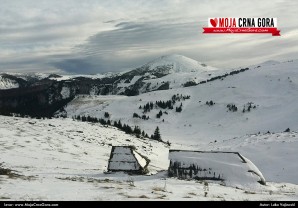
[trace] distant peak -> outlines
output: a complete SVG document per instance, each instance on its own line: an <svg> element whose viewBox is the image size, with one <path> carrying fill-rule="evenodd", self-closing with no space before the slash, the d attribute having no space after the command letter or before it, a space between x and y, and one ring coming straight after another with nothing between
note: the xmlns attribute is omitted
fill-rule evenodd
<svg viewBox="0 0 298 208"><path fill-rule="evenodd" d="M165 55L158 58L146 64L149 68L149 70L155 70L155 69L160 67L167 66L171 67L170 73L185 72L194 72L210 70L214 70L215 68L207 66L207 65L195 60L182 55L176 54L172 54L168 55Z"/></svg>
<svg viewBox="0 0 298 208"><path fill-rule="evenodd" d="M160 59L164 60L179 61L190 61L199 62L195 60L185 56L177 54L171 54L169 55L165 55L158 58L155 60L160 60Z"/></svg>

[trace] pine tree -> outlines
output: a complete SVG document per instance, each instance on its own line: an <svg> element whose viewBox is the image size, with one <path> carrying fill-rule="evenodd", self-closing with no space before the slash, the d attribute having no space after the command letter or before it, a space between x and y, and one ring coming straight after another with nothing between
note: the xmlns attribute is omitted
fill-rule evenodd
<svg viewBox="0 0 298 208"><path fill-rule="evenodd" d="M114 126L116 127L119 128L118 125L117 121L114 121L113 127Z"/></svg>
<svg viewBox="0 0 298 208"><path fill-rule="evenodd" d="M152 111L153 108L153 104L154 103L150 102L150 107Z"/></svg>
<svg viewBox="0 0 298 208"><path fill-rule="evenodd" d="M91 122L91 118L89 114L86 119L87 119L88 122Z"/></svg>
<svg viewBox="0 0 298 208"><path fill-rule="evenodd" d="M104 115L105 118L109 118L110 116L111 115L107 112L105 112Z"/></svg>
<svg viewBox="0 0 298 208"><path fill-rule="evenodd" d="M160 111L157 115L157 118L160 118L162 115L163 114L161 110Z"/></svg>
<svg viewBox="0 0 298 208"><path fill-rule="evenodd" d="M128 134L132 134L133 132L132 128L128 125L125 127L127 128L127 132Z"/></svg>
<svg viewBox="0 0 298 208"><path fill-rule="evenodd" d="M134 134L139 135L141 134L141 131L139 127L137 126L135 126L133 132Z"/></svg>
<svg viewBox="0 0 298 208"><path fill-rule="evenodd" d="M119 119L118 123L118 127L119 129L123 129L121 121Z"/></svg>
<svg viewBox="0 0 298 208"><path fill-rule="evenodd" d="M181 112L182 111L182 107L180 106L181 107L176 107L176 112Z"/></svg>
<svg viewBox="0 0 298 208"><path fill-rule="evenodd" d="M154 132L153 139L160 141L161 139L160 131L158 125Z"/></svg>

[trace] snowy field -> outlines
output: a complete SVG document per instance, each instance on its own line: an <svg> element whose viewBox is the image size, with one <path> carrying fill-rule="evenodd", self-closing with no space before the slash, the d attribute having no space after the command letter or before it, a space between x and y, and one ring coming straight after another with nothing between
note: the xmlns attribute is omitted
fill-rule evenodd
<svg viewBox="0 0 298 208"><path fill-rule="evenodd" d="M253 186L245 188L234 186L226 186L219 182L186 181L173 178L167 178L166 171L169 163L167 146L154 141L138 139L110 127L104 127L98 124L92 124L79 122L68 119L57 119L41 120L0 116L0 161L1 165L0 184L0 200L210 200L294 200L298 200L298 185L293 182L287 183L270 180L265 187L257 183ZM286 167L295 166L291 158L292 154L296 154L292 148L277 151L281 143L272 136L268 139L264 139L264 135L259 136L255 135L252 143L246 142L249 138L240 138L223 142L223 148L237 150L245 156L249 158L254 155L254 159L261 157L267 152L267 157L263 160L268 162L261 163L257 166L263 173L265 178L267 172L272 171L272 179L279 178L274 175L279 173L277 167L282 164L275 164L267 160L274 153L274 157L283 156L278 162L282 162ZM150 174L145 176L130 176L124 173L110 174L105 174L112 145L135 145L140 153L148 157L151 161L149 166ZM297 133L289 133L288 135L280 134L275 135L288 146L297 147ZM195 149L189 145L173 144L184 149ZM203 148L217 149L216 145L211 144ZM248 155L250 149L257 147L257 151ZM258 145L257 141L268 142L268 145ZM288 154L278 155L287 152ZM271 150L267 151L268 146Z"/></svg>

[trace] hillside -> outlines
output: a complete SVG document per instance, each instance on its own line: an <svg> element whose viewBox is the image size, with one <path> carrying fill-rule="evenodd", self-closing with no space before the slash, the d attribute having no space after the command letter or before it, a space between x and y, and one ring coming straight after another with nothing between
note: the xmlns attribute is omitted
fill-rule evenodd
<svg viewBox="0 0 298 208"><path fill-rule="evenodd" d="M214 141L220 141L249 134L272 132L282 132L289 128L297 131L298 121L295 115L298 113L298 86L297 61L292 61L278 64L267 64L254 67L247 71L203 84L191 87L151 92L132 97L120 96L77 96L74 100L69 103L65 109L68 117L79 115L90 115L94 117L104 118L104 112L111 114L110 119L116 121L120 120L131 125L138 125L147 132L153 132L157 125L160 127L162 138L166 141L186 144L207 144ZM172 111L167 107L164 109L155 105L157 101L165 101L172 100L173 95L186 96L190 95L190 99L177 99ZM144 113L144 106L152 101L154 107ZM148 120L137 118L132 118L134 113L141 117L144 115ZM182 104L182 112L177 112L174 110ZM157 114L162 110L162 116L157 119ZM211 100L214 105L207 105Z"/></svg>
<svg viewBox="0 0 298 208"><path fill-rule="evenodd" d="M244 187L241 184L241 180L231 186L215 181L206 183L192 181L178 180L174 178L167 178L166 172L168 165L168 148L163 144L150 140L138 139L110 127L105 127L98 124L86 123L64 119L37 119L8 117L0 116L0 185L0 200L118 200L284 200L298 200L298 186L293 184L285 183L268 182L265 187L256 182ZM112 145L135 145L138 151L149 158L151 162L149 166L150 174L145 176L129 175L122 173L105 174ZM262 169L266 172L273 171L273 175L278 173L276 168L283 164L289 167L291 162L290 158L291 150L288 155L283 155L283 163L267 163ZM241 143L241 139L225 142L225 148L234 148ZM262 155L266 150L268 146L262 144L255 153L255 158ZM272 138L270 146L277 151L278 144ZM283 142L287 145L298 143L285 138ZM242 145L242 149L255 147L247 142ZM184 145L179 148L186 149L193 148L192 146ZM236 176L241 177L241 173L237 172ZM228 176L233 179L233 174ZM264 139L260 136L259 140ZM293 134L297 137L297 133Z"/></svg>

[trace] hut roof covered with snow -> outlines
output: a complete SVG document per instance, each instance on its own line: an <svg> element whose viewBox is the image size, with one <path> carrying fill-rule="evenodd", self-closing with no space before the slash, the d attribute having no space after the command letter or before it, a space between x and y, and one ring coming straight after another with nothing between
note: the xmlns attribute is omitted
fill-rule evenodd
<svg viewBox="0 0 298 208"><path fill-rule="evenodd" d="M149 164L150 160L136 151L134 146L113 146L111 152L108 167L108 171L112 171L113 172L118 171L122 171L141 174L147 172L147 167Z"/></svg>
<svg viewBox="0 0 298 208"><path fill-rule="evenodd" d="M170 163L169 172L169 176L181 178L190 178L208 180L219 180L229 184L230 185L243 185L254 184L258 182L265 185L265 179L262 174L256 166L249 160L237 152L204 151L197 151L175 150L170 150L169 155Z"/></svg>

